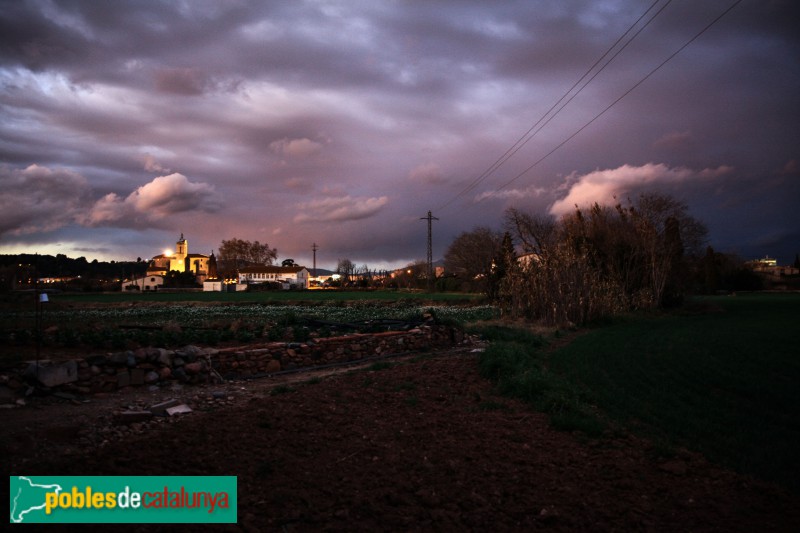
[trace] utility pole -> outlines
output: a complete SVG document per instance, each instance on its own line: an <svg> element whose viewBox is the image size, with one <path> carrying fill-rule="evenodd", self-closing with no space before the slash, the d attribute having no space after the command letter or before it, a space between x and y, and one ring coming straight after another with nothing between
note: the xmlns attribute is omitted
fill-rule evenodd
<svg viewBox="0 0 800 533"><path fill-rule="evenodd" d="M318 247L315 242L312 244L313 260L313 277L317 278L316 265L316 252L318 249Z"/></svg>
<svg viewBox="0 0 800 533"><path fill-rule="evenodd" d="M440 220L432 215L431 211L428 212L426 217L421 217L420 220L427 220L428 224L427 225L428 232L427 233L427 271L426 275L427 279L427 288L428 292L433 292L433 282L434 276L432 254L432 220Z"/></svg>

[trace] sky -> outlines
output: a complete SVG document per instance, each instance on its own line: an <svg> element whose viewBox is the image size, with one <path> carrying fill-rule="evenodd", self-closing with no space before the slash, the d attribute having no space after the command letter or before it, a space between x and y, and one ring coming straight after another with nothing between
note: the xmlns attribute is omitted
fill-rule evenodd
<svg viewBox="0 0 800 533"><path fill-rule="evenodd" d="M390 268L426 258L428 210L433 214L433 258L440 259L457 235L480 226L501 230L507 208L557 216L591 203L610 204L648 191L669 194L687 205L691 215L705 223L714 249L751 259L768 255L789 264L800 250L800 4L793 0L735 0L393 1L116 1L0 0L0 253L39 253L104 260L146 259L174 247L182 232L192 253L209 254L231 237L270 244L279 256L310 266L314 242L318 268L334 268L340 258L373 268ZM495 165L510 150L513 156Z"/></svg>

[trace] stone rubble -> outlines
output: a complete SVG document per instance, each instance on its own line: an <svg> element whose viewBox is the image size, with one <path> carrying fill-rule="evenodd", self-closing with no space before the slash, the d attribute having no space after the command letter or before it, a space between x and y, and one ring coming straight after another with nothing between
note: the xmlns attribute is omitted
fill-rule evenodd
<svg viewBox="0 0 800 533"><path fill-rule="evenodd" d="M391 331L373 334L356 334L325 338L316 337L304 342L274 342L219 349L189 345L175 350L153 347L103 354L94 354L81 359L28 362L6 373L0 373L0 405L15 406L20 398L33 394L70 394L72 400L92 395L110 393L130 387L154 386L156 390L185 384L194 385L263 377L281 372L353 362L400 353L424 352L429 350L474 344L475 340L458 329L442 325L428 324L408 331ZM132 419L134 415L125 415L124 419Z"/></svg>

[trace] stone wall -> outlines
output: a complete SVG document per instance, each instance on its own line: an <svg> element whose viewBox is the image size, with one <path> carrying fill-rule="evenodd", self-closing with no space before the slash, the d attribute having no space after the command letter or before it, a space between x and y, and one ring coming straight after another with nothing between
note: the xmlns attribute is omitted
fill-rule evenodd
<svg viewBox="0 0 800 533"><path fill-rule="evenodd" d="M148 347L135 350L97 355L66 361L44 361L27 363L16 371L0 375L0 403L9 403L34 385L64 392L83 394L110 392L129 386L156 386L175 381L183 383L202 383L222 379L243 379L259 377L283 371L349 362L402 353L424 352L432 349L445 348L470 342L470 338L457 329L441 325L424 325L407 331L361 334L315 339L300 343L275 342L220 349L188 346L175 350Z"/></svg>

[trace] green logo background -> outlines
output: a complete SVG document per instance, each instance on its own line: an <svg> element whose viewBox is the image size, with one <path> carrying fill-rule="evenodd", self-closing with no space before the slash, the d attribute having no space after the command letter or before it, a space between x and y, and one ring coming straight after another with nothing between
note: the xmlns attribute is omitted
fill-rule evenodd
<svg viewBox="0 0 800 533"><path fill-rule="evenodd" d="M237 480L236 476L9 476L10 507L10 523L237 523ZM71 493L75 486L80 493L85 493L87 487L91 487L92 493L123 493L163 493L166 486L170 493L180 492L182 487L191 499L191 493L207 492L214 496L223 492L228 494L227 508L217 507L209 514L209 507L185 508L122 508L118 506L111 508L73 508L54 508L48 516L45 509L45 496L48 492Z"/></svg>

